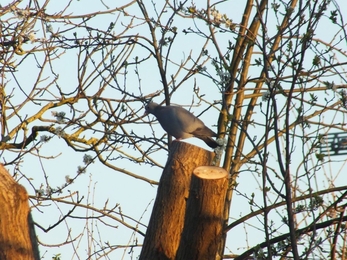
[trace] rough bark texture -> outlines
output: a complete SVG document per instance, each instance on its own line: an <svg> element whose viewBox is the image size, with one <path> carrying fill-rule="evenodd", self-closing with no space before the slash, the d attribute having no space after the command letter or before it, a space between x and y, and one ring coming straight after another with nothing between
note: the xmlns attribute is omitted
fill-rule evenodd
<svg viewBox="0 0 347 260"><path fill-rule="evenodd" d="M31 216L28 201L28 195L24 187L16 183L4 167L0 163L0 241L0 260L40 260L33 222Z"/></svg>
<svg viewBox="0 0 347 260"><path fill-rule="evenodd" d="M188 197L192 172L196 167L204 165L210 165L213 159L214 153L207 151L203 149L187 143L174 141L171 146L168 160L159 183L156 200L154 204L152 213L147 230L140 258L140 260L172 260L176 258L176 254L180 241L183 228L186 209L186 201Z"/></svg>
<svg viewBox="0 0 347 260"><path fill-rule="evenodd" d="M220 240L222 236L223 222L223 211L224 203L228 186L228 173L222 168L210 166L211 167L200 167L194 170L192 178L189 197L187 201L187 206L184 227L181 240L176 259L181 260L189 259L190 260L213 260L221 257L216 257Z"/></svg>

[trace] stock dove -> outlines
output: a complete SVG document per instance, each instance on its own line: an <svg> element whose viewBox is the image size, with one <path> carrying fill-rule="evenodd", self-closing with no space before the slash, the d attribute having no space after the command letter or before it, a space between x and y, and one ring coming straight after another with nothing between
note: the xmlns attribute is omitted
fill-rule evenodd
<svg viewBox="0 0 347 260"><path fill-rule="evenodd" d="M178 106L161 106L154 102L150 102L145 106L146 114L150 113L154 115L158 120L163 129L170 135L174 136L178 140L188 138L193 136L198 138L204 141L210 148L215 148L220 145L213 139L210 137L217 137L217 134L207 127L204 124L201 120L196 117L191 113L183 108Z"/></svg>

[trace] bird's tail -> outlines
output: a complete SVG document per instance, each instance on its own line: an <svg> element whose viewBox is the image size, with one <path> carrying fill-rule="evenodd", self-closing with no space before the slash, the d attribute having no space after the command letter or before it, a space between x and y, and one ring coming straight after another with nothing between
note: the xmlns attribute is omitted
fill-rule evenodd
<svg viewBox="0 0 347 260"><path fill-rule="evenodd" d="M219 145L215 140L208 136L195 136L198 138L204 141L209 147L213 148L213 149L218 147Z"/></svg>

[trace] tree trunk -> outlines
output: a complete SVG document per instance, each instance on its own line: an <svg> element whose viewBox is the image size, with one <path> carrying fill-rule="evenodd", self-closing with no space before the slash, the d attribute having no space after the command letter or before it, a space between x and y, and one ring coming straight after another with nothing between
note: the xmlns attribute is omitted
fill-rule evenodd
<svg viewBox="0 0 347 260"><path fill-rule="evenodd" d="M0 163L0 244L0 260L40 260L34 227L30 212L28 201L28 195L24 187L15 182L5 168Z"/></svg>
<svg viewBox="0 0 347 260"><path fill-rule="evenodd" d="M189 197L187 201L187 207L184 227L181 240L176 259L181 260L189 259L190 260L210 260L219 259L222 257L216 257L223 230L223 211L224 203L228 186L228 173L222 168L211 166L202 166L195 169L192 178Z"/></svg>
<svg viewBox="0 0 347 260"><path fill-rule="evenodd" d="M204 165L210 165L213 159L214 153L184 142L173 141L171 147L169 157L159 183L156 200L154 204L152 213L147 230L146 235L140 257L140 260L172 260L176 258L176 254L180 241L183 228L186 209L186 201L188 197L192 172L196 167Z"/></svg>

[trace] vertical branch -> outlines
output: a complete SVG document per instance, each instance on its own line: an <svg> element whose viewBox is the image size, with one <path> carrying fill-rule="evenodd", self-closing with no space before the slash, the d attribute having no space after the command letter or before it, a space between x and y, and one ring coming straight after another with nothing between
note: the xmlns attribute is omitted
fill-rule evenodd
<svg viewBox="0 0 347 260"><path fill-rule="evenodd" d="M237 48L235 48L232 63L230 66L231 83L226 93L229 93L226 97L226 105L223 101L223 105L218 124L225 132L228 119L228 112L233 94L233 80L236 76L239 64L242 60L243 52L247 51L243 61L243 69L238 87L238 90L232 115L232 122L230 128L230 132L228 135L228 141L223 168L231 172L231 176L229 183L229 187L226 198L224 208L224 227L226 227L228 223L233 191L238 170L241 165L239 162L241 156L246 134L241 138L243 131L245 132L249 122L243 121L246 124L240 128L242 128L239 139L234 158L233 157L234 149L239 125L238 124L241 118L242 105L244 100L244 88L245 88L252 54L253 46L260 24L259 19L254 18L249 30L247 31L246 35L240 34L236 44ZM246 6L241 27L242 28L247 28L248 21L252 8L252 1L249 1ZM223 255L226 241L226 234L225 232L220 245L220 255ZM268 1L264 0L260 9L263 11ZM244 33L242 29L241 33Z"/></svg>
<svg viewBox="0 0 347 260"><path fill-rule="evenodd" d="M152 39L152 45L154 49L155 57L158 66L159 72L163 86L165 97L166 105L170 105L170 96L166 75L165 67L163 62L160 44L157 39L156 32L156 26L152 25L151 19L148 14L145 6L142 0L137 0L137 2L149 28Z"/></svg>
<svg viewBox="0 0 347 260"><path fill-rule="evenodd" d="M218 132L223 135L228 135L228 141L227 148L225 154L225 158L223 164L223 168L229 171L232 159L236 137L236 128L230 129L230 133L227 133L228 122L230 121L229 115L229 111L231 106L232 99L234 95L234 91L233 90L237 73L243 54L245 47L246 30L251 12L252 10L253 0L248 0L245 9L240 27L239 36L236 41L235 46L234 52L231 63L228 67L230 67L229 73L231 78L230 83L228 87L224 93L222 107L219 117L218 122ZM237 120L240 114L240 107L234 107L234 112L232 113L233 119ZM218 42L214 42L215 46Z"/></svg>

